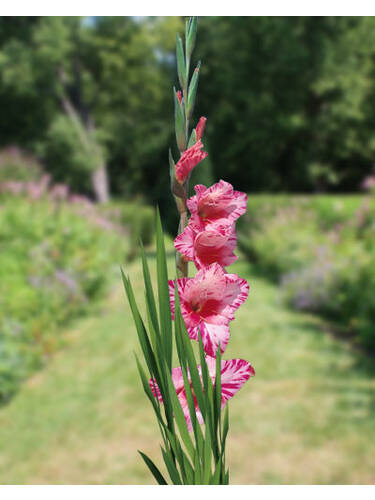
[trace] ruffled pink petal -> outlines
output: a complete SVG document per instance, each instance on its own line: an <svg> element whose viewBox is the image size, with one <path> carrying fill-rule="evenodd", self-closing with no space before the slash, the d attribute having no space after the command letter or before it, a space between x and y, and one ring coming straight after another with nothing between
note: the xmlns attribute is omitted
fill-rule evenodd
<svg viewBox="0 0 375 500"><path fill-rule="evenodd" d="M178 291L180 299L182 315L190 338L198 341L198 328L200 328L205 352L211 356L215 356L219 343L223 352L229 340L229 322L234 319L234 312L247 297L249 289L247 282L234 274L227 274L221 265L216 262L206 267L200 269L194 278L182 278L177 281ZM174 281L169 281L172 313L174 314Z"/></svg>
<svg viewBox="0 0 375 500"><path fill-rule="evenodd" d="M254 368L246 360L240 359L234 359L230 360L222 360L221 365L221 377L222 399L222 408L228 400L232 398L250 377L255 375ZM212 380L214 382L216 375L216 359L207 355L206 360L209 373Z"/></svg>
<svg viewBox="0 0 375 500"><path fill-rule="evenodd" d="M218 325L202 322L200 326L200 330L202 338L202 343L206 354L215 358L220 344L220 348L222 353L224 352L228 343L230 335L229 324Z"/></svg>
<svg viewBox="0 0 375 500"><path fill-rule="evenodd" d="M213 300L218 301L222 300L223 295L226 283L225 273L222 267L219 264L215 263L208 267L199 270L197 274L187 282L183 294L184 300L192 304L201 304L209 300Z"/></svg>
<svg viewBox="0 0 375 500"><path fill-rule="evenodd" d="M226 274L226 282L225 293L223 299L223 307L220 314L226 317L230 321L234 319L234 313L243 302L247 299L249 291L249 285L246 280L243 279L234 274Z"/></svg>
<svg viewBox="0 0 375 500"><path fill-rule="evenodd" d="M237 310L246 300L248 296L250 287L247 281L235 274L226 274L227 286L227 291L226 300L230 301L230 304L233 310Z"/></svg>
<svg viewBox="0 0 375 500"><path fill-rule="evenodd" d="M172 319L174 319L175 309L175 280L170 280L168 281L169 289L170 303L172 315ZM190 278L180 278L176 280L177 282L177 288L180 299L180 301L183 294L184 290L189 279Z"/></svg>
<svg viewBox="0 0 375 500"><path fill-rule="evenodd" d="M230 216L229 216L231 220L235 221L236 220L242 215L246 212L247 206L247 194L243 192L237 191L233 191L233 195L235 202L234 201L235 208L232 212Z"/></svg>
<svg viewBox="0 0 375 500"><path fill-rule="evenodd" d="M191 227L187 226L183 232L179 235L178 235L174 241L174 245L177 250L188 260L192 261L194 258L194 247L195 233Z"/></svg>
<svg viewBox="0 0 375 500"><path fill-rule="evenodd" d="M254 368L246 361L242 359L234 359L222 362L221 376L222 396L222 406L224 406L227 401L232 398L250 377L255 375Z"/></svg>
<svg viewBox="0 0 375 500"><path fill-rule="evenodd" d="M213 263L216 262L223 267L229 266L239 258L233 252L236 246L236 236L234 228L234 224L218 224L216 223L206 227L206 229L197 234L194 244L195 256L194 260L198 268L208 266Z"/></svg>
<svg viewBox="0 0 375 500"><path fill-rule="evenodd" d="M191 147L184 152L181 156L175 167L176 169L176 179L181 183L185 182L189 174L197 164L207 157L208 153L200 150L204 147L200 139Z"/></svg>
<svg viewBox="0 0 375 500"><path fill-rule="evenodd" d="M187 206L191 214L193 214L197 212L197 202L199 195L207 189L204 185L199 184L194 186L194 191L195 189L196 194L187 200Z"/></svg>
<svg viewBox="0 0 375 500"><path fill-rule="evenodd" d="M225 221L234 222L246 211L247 199L246 193L234 191L232 185L222 180L209 188L204 189L200 188L196 195L189 199L187 204L192 216L190 222L192 227L201 228L203 226L219 220Z"/></svg>
<svg viewBox="0 0 375 500"><path fill-rule="evenodd" d="M189 337L192 340L196 340L196 342L199 338L199 327L197 326L190 326L186 325L187 330ZM185 323L186 323L186 319L184 318L185 319Z"/></svg>
<svg viewBox="0 0 375 500"><path fill-rule="evenodd" d="M197 232L191 229L191 233L193 236L193 259L198 269L208 266L216 262L217 263L224 267L231 265L238 258L233 252L236 245L236 237L234 229L234 224L216 224L216 223L206 227L203 231Z"/></svg>

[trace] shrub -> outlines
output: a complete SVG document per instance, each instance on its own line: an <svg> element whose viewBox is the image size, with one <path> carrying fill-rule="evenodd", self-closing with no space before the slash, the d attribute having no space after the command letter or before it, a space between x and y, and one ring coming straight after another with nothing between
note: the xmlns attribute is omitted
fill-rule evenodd
<svg viewBox="0 0 375 500"><path fill-rule="evenodd" d="M116 263L120 261L124 246L119 235L100 224L102 217L94 218L94 209L90 208L90 218L83 203L55 203L46 197L32 202L20 196L3 196L0 206L0 401L4 401L11 396L23 378L43 364L62 342L57 332L59 327L79 315L85 313L102 294ZM86 211L86 215L78 214L80 210Z"/></svg>
<svg viewBox="0 0 375 500"><path fill-rule="evenodd" d="M127 229L129 236L129 244L127 257L129 261L133 259L138 255L139 247L139 241L141 241L145 247L150 246L153 242L155 216L154 209L139 200L131 201L112 202L104 208L104 213Z"/></svg>
<svg viewBox="0 0 375 500"><path fill-rule="evenodd" d="M310 197L256 197L249 200L250 216L241 222L240 246L250 260L256 263L258 269L274 280L280 282L284 298L288 304L295 308L321 314L340 325L342 331L351 336L355 342L369 349L375 349L375 250L373 244L375 240L375 208L374 199L361 197L343 197L314 196Z"/></svg>
<svg viewBox="0 0 375 500"><path fill-rule="evenodd" d="M0 153L0 184L7 182L31 182L39 180L42 176L43 172L41 167L37 160L33 157L24 152L16 146L12 146L2 150Z"/></svg>

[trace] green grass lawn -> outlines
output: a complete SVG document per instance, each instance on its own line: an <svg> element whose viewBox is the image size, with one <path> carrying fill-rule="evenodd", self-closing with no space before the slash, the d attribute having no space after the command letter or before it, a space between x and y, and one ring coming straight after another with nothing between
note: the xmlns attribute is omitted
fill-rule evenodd
<svg viewBox="0 0 375 500"><path fill-rule="evenodd" d="M280 302L277 288L253 274L247 264L243 262L232 267L232 271L249 279L251 286L249 299L239 310L231 328L231 339L225 354L225 358L242 357L252 362L257 376L249 381L230 403L230 433L227 446L232 484L275 483L375 483L375 362L351 351L349 345L331 337L316 317L287 310ZM51 361L46 368L28 380L9 404L0 409L0 483L15 484L107 483L144 484L154 483L136 451L140 449L160 463L159 432L150 407L139 383L132 351L138 349L135 331L119 278L111 296L100 314L77 322L70 331L64 333L67 344ZM140 266L137 262L128 269L140 301L143 294Z"/></svg>

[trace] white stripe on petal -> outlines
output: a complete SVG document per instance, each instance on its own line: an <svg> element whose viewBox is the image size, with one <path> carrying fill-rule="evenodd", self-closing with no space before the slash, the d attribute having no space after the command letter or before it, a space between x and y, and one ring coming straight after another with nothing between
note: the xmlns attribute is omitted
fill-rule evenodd
<svg viewBox="0 0 375 500"><path fill-rule="evenodd" d="M202 341L205 352L210 356L215 357L220 343L221 352L224 352L229 340L230 335L229 324L218 325L209 323L204 323L202 322L200 326L201 333L202 337Z"/></svg>

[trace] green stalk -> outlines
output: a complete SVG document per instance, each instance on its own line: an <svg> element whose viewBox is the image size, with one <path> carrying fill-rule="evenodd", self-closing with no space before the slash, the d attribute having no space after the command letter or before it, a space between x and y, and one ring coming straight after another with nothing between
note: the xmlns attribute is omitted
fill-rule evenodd
<svg viewBox="0 0 375 500"><path fill-rule="evenodd" d="M182 88L183 102L185 118L185 147L180 151L181 155L189 146L189 137L190 117L188 114L189 94L188 96L190 66L191 56L195 41L197 22L197 18L193 17L186 21L185 38L185 53L179 36L176 37L176 48L179 80ZM178 235L182 233L186 227L188 222L187 215L187 207L186 203L189 195L189 177L182 187L183 192L180 197L174 193L175 198L180 217L178 229ZM176 265L178 277L188 277L188 262L184 260L183 256L176 252Z"/></svg>

